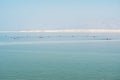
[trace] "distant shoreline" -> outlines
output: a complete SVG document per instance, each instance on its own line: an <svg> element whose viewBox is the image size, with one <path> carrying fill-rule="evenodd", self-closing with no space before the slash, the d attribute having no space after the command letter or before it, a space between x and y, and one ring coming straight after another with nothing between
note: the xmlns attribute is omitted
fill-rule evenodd
<svg viewBox="0 0 120 80"><path fill-rule="evenodd" d="M45 29L47 30L15 30L11 31L13 30L9 31L0 31L2 33L15 32L34 32L32 33L39 32L45 32L58 33L63 33L61 32L70 33L90 33L88 32L93 33L110 33L108 32L115 33L120 33L120 29L52 29L54 30L50 29L51 30L47 29L49 30Z"/></svg>

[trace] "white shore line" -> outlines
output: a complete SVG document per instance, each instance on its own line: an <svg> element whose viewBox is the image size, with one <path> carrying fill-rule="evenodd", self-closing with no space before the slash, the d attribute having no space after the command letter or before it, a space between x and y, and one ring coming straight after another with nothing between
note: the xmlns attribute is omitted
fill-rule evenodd
<svg viewBox="0 0 120 80"><path fill-rule="evenodd" d="M41 32L56 33L63 33L61 32L70 33L110 33L108 32L115 33L120 33L120 29L69 29L59 30L55 29L57 30L23 30L9 31L0 31L0 33L3 33L14 32L12 33L17 32L23 33L26 32L31 32L35 33L38 32L36 33Z"/></svg>

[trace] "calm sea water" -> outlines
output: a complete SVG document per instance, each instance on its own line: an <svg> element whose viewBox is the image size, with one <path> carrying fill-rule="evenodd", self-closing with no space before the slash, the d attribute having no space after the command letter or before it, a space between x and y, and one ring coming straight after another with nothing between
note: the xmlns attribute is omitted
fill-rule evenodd
<svg viewBox="0 0 120 80"><path fill-rule="evenodd" d="M120 41L110 40L89 40L87 41L67 41L45 42L23 42L25 43L19 42L11 43L1 42L0 47L0 80L120 80Z"/></svg>

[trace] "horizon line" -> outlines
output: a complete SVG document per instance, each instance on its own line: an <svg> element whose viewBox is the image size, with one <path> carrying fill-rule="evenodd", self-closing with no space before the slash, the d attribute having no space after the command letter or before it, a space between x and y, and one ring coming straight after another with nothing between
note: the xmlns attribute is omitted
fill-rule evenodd
<svg viewBox="0 0 120 80"><path fill-rule="evenodd" d="M90 33L88 32L93 33L102 33L109 32L116 33L120 33L120 29L42 29L38 30L8 30L0 31L1 32L7 32L5 33L10 32L34 32L32 33L37 32L45 32L58 33L64 32L69 33Z"/></svg>

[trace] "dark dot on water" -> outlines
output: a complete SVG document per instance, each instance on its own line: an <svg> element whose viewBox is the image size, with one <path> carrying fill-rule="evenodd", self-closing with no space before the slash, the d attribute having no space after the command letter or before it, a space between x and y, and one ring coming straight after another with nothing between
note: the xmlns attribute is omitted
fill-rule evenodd
<svg viewBox="0 0 120 80"><path fill-rule="evenodd" d="M42 38L44 37L40 37L38 38Z"/></svg>
<svg viewBox="0 0 120 80"><path fill-rule="evenodd" d="M71 36L74 37L74 35Z"/></svg>

